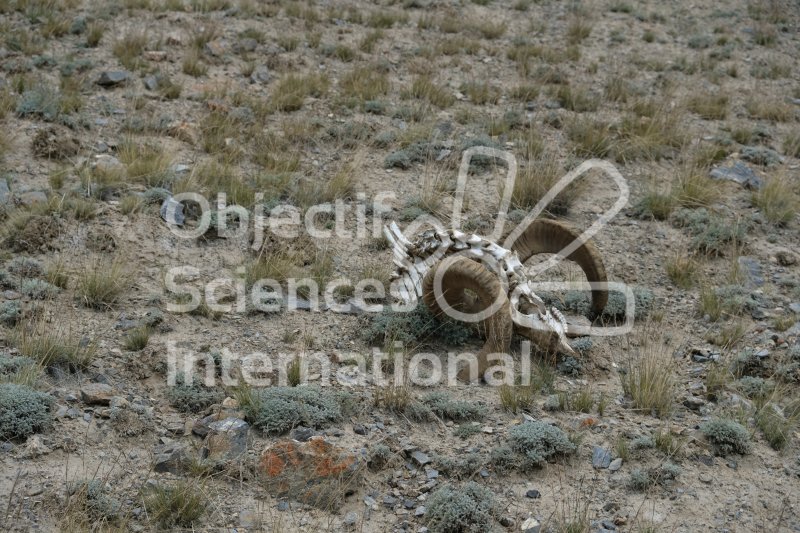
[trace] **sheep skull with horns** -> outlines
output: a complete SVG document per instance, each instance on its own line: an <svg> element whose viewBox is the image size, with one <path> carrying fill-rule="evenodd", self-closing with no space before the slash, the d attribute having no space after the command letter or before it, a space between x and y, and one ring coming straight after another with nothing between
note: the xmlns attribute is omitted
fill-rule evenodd
<svg viewBox="0 0 800 533"><path fill-rule="evenodd" d="M394 222L384 228L384 234L392 246L395 265L393 295L406 304L422 299L435 316L443 314L476 323L478 330L487 340L478 354L478 376L482 377L489 366L488 355L494 353L508 353L513 331L528 338L544 351L560 350L569 353L574 353L566 339L569 333L568 320L556 309L547 307L531 288L523 266L533 256L539 254L557 254L579 238L579 234L563 222L538 218L528 225L507 249L483 237L454 230L434 229L423 232L410 241ZM603 261L595 246L588 241L581 244L565 258L579 264L589 282L607 282ZM593 288L591 309L594 314L602 313L608 299L608 290ZM458 372L458 379L469 382L471 368L467 366ZM492 270L482 263L493 265Z"/></svg>

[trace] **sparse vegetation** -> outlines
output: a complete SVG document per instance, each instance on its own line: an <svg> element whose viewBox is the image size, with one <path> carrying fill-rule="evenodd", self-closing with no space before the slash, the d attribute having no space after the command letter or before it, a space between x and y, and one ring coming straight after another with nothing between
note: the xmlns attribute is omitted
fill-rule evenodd
<svg viewBox="0 0 800 533"><path fill-rule="evenodd" d="M749 432L739 423L729 419L716 418L701 425L700 429L706 437L716 453L721 456L725 456L733 454L745 454L749 453L751 448Z"/></svg>
<svg viewBox="0 0 800 533"><path fill-rule="evenodd" d="M0 440L23 439L32 434L46 429L51 426L51 419L49 415L49 410L54 398L47 394L39 392L27 386L13 383L0 383L0 431Z"/></svg>

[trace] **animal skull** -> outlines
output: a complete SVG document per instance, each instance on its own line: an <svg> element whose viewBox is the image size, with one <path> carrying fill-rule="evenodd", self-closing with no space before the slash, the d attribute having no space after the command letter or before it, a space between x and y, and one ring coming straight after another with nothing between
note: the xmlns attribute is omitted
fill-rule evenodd
<svg viewBox="0 0 800 533"><path fill-rule="evenodd" d="M415 303L421 297L435 315L447 314L456 318L478 323L478 328L487 340L478 357L479 376L483 375L488 365L487 356L491 353L508 353L512 330L528 337L543 350L573 352L567 341L569 331L567 319L555 308L548 308L532 289L523 265L533 255L544 253L558 253L578 238L578 233L562 222L540 219L529 224L509 249L478 235L464 233L457 230L431 229L420 234L410 242L394 221L384 228L384 234L392 246L395 269L392 287L392 295L405 304ZM604 266L599 254L592 243L586 241L565 258L580 264L589 282L606 282ZM607 290L592 290L592 312L599 314L607 304ZM467 378L468 367L459 373L459 379Z"/></svg>

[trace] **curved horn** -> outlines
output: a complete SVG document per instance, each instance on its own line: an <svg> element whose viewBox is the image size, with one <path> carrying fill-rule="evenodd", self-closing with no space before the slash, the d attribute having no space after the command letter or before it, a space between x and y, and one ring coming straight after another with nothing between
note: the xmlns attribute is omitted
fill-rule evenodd
<svg viewBox="0 0 800 533"><path fill-rule="evenodd" d="M498 299L502 304L495 313L478 324L479 331L485 336L486 342L478 354L478 378L482 377L490 365L486 357L492 353L508 353L513 329L508 298L497 276L481 264L465 257L459 257L449 264L442 277L443 297L450 306L463 312L474 313L485 309ZM436 299L434 288L434 279L441 262L426 273L423 283L423 300L435 316L440 316L444 313ZM476 377L471 375L471 364L458 372L458 380L469 381ZM464 291L470 290L472 295Z"/></svg>
<svg viewBox="0 0 800 533"><path fill-rule="evenodd" d="M545 253L555 254L559 252L579 237L579 233L563 222L546 219L537 219L531 223L512 245L511 249L517 253L523 265L533 255ZM589 282L606 282L607 278L603 262L599 252L591 241L587 241L571 253L566 259L576 262L584 272ZM608 299L608 291L597 289L592 291L592 310L597 316L604 310Z"/></svg>

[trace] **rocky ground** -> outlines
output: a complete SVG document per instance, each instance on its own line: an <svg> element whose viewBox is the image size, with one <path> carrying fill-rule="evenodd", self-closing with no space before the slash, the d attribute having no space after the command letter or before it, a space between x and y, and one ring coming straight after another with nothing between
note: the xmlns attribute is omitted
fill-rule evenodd
<svg viewBox="0 0 800 533"><path fill-rule="evenodd" d="M800 531L800 450L798 446L800 359L800 77L797 2L776 0L683 2L511 0L368 2L262 2L251 0L0 0L0 201L2 208L0 291L0 528L12 531L143 531L165 529L208 531ZM191 313L175 311L214 280L210 296L229 304L260 279L312 278L344 303L359 279L391 280L391 252L375 228L394 220L404 227L422 214L449 221L461 152L470 146L488 146L512 152L520 166L506 231L510 231L566 171L593 157L613 162L632 191L624 209L594 238L611 279L633 287L637 305L633 332L623 336L572 339L576 355L533 353L532 385L493 387L478 383L428 387L361 380L355 354L372 364L376 347L408 363L414 354L479 350L477 333L417 310L411 314L304 310L313 300L302 291L299 310L261 311L250 301L225 313L201 292ZM197 192L214 201L218 192L254 213L288 205L304 216L313 205L339 202L344 216L316 214L313 225L332 234L281 236L277 230L224 235L212 229L189 239L166 220L197 228L198 204L185 201L176 213L166 212L173 194ZM612 181L594 172L557 196L547 213L584 229L614 204L619 193ZM506 166L480 159L471 165L462 228L479 233L491 232ZM248 386L239 362L228 372L221 363L258 351L279 367L256 374L276 381L282 372L292 387ZM174 354L199 353L215 384L169 384ZM543 294L549 303L575 316L588 309L586 294ZM626 314L617 294L597 324L620 325ZM562 264L549 279L581 280L580 269ZM325 386L321 360L342 378Z"/></svg>

